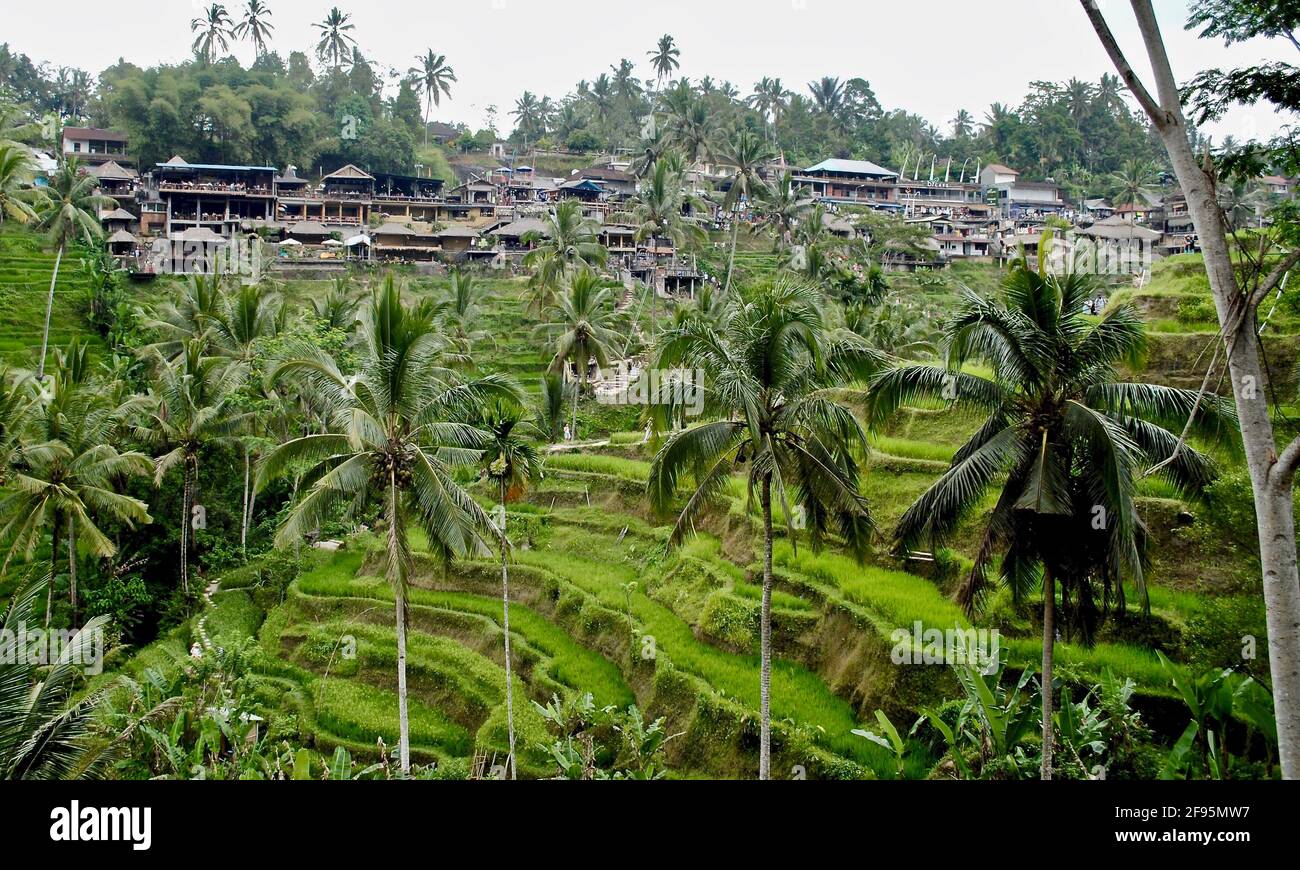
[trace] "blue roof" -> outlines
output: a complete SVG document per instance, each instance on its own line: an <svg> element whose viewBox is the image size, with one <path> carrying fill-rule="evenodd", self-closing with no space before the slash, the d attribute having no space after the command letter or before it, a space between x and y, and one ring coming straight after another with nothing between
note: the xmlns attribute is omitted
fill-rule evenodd
<svg viewBox="0 0 1300 870"><path fill-rule="evenodd" d="M157 163L156 167L161 168L203 170L279 172L276 167L256 166L246 166L211 164L167 163Z"/></svg>

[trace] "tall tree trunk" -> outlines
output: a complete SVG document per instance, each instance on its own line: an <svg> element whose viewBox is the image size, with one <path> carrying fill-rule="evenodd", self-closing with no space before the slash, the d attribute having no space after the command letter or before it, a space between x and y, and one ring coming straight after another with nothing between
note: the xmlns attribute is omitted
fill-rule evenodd
<svg viewBox="0 0 1300 870"><path fill-rule="evenodd" d="M733 209L732 218L732 235L731 248L729 258L726 281L724 289L724 297L729 293L732 283L738 240L739 214L739 202Z"/></svg>
<svg viewBox="0 0 1300 870"><path fill-rule="evenodd" d="M52 530L50 564L51 569L49 582L47 586L47 603L44 622L44 627L48 629L50 625L52 612L53 590L56 582L57 572L57 557L59 549L60 536L60 516L58 511L54 511L52 517Z"/></svg>
<svg viewBox="0 0 1300 870"><path fill-rule="evenodd" d="M76 626L78 617L78 597L77 574L78 562L76 528L75 519L70 515L68 525L68 557L70 581L70 602L72 613L72 626Z"/></svg>
<svg viewBox="0 0 1300 870"><path fill-rule="evenodd" d="M64 249L63 242L59 246L48 295L44 321L43 336L40 358L38 363L37 380L43 379L45 374L46 357L48 352L49 335L56 285Z"/></svg>
<svg viewBox="0 0 1300 870"><path fill-rule="evenodd" d="M1052 780L1054 741L1053 718L1053 676L1055 629L1055 585L1053 573L1050 568L1045 567L1043 578L1043 629L1042 652L1042 756L1040 774L1042 780Z"/></svg>
<svg viewBox="0 0 1300 870"><path fill-rule="evenodd" d="M508 759L509 771L511 780L517 780L517 768L515 752L515 733L513 712L510 624L509 620L510 606L505 510L506 498L506 489L504 479L500 486L502 513L501 544L501 558L503 601L503 620L506 685L506 698L509 752Z"/></svg>
<svg viewBox="0 0 1300 870"><path fill-rule="evenodd" d="M190 483L191 473L188 458L184 458L183 465L182 514L180 554L182 589L187 596L189 591L189 583L188 564L190 533L193 519L190 501L192 496Z"/></svg>
<svg viewBox="0 0 1300 870"><path fill-rule="evenodd" d="M770 476L763 481L761 502L764 524L764 559L761 616L761 684L760 715L761 719L759 780L771 780L771 721L770 708L772 651L771 630L771 606L773 582L773 531L771 489L772 482Z"/></svg>
<svg viewBox="0 0 1300 870"><path fill-rule="evenodd" d="M1286 270L1275 271L1251 296L1238 286L1230 255L1225 222L1216 197L1216 179L1212 168L1199 165L1191 147L1180 95L1151 0L1131 0L1157 86L1158 99L1147 90L1123 53L1095 0L1080 0L1115 67L1156 128L1169 155L1202 246L1203 257L1223 335L1244 448L1254 496L1268 634L1269 655L1281 767L1284 779L1300 779L1300 588L1294 520L1294 477L1300 458L1300 438L1279 454L1268 405L1265 374L1259 340L1255 330L1255 310L1260 300L1277 287Z"/></svg>
<svg viewBox="0 0 1300 870"><path fill-rule="evenodd" d="M250 473L250 451L246 444L245 446L243 485L243 495L241 515L241 547L246 558L247 552L247 537L249 517Z"/></svg>
<svg viewBox="0 0 1300 870"><path fill-rule="evenodd" d="M390 482L387 510L389 544L387 573L394 592L397 648L397 669L399 716L399 763L403 777L410 774L409 714L406 665L407 653L407 621L406 582L404 567L400 562L405 549L400 540L398 500L398 491L395 479L395 470L389 468Z"/></svg>

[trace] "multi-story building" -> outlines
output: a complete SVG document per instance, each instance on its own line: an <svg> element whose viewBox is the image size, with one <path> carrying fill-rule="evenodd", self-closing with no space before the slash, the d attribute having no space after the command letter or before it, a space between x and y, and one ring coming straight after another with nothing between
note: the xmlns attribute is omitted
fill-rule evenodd
<svg viewBox="0 0 1300 870"><path fill-rule="evenodd" d="M794 182L820 201L844 205L862 205L884 210L897 211L902 207L899 201L899 174L869 161L838 159L832 158L794 174Z"/></svg>
<svg viewBox="0 0 1300 870"><path fill-rule="evenodd" d="M208 230L226 240L240 233L243 223L274 221L276 212L275 180L277 171L274 167L207 164L190 164L178 156L154 168L149 193L156 194L163 204L165 215L165 233L170 239L191 230Z"/></svg>
<svg viewBox="0 0 1300 870"><path fill-rule="evenodd" d="M96 165L113 161L123 165L134 164L127 152L128 138L126 134L109 129L77 127L65 127L63 131L62 144L63 153L68 156L74 156L83 163Z"/></svg>

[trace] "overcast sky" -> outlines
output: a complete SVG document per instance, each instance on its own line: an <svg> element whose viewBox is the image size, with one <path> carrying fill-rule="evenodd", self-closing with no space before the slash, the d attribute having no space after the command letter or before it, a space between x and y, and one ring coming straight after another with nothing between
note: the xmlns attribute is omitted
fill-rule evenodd
<svg viewBox="0 0 1300 870"><path fill-rule="evenodd" d="M1077 0L650 0L339 0L340 9L351 14L362 51L382 69L407 70L428 47L447 56L460 80L434 119L480 126L487 106L495 104L508 131L514 101L525 89L559 99L581 79L592 80L624 56L636 63L639 78L653 78L646 55L661 34L671 32L682 50L680 75L732 81L745 95L763 75L780 76L788 89L806 93L806 83L823 75L867 78L887 109L906 107L945 130L958 110L965 107L980 120L992 101L1019 105L1030 80L1096 79L1112 69ZM190 22L206 4L197 0L60 0L57 26L5 28L12 47L39 61L100 71L122 56L140 66L184 61L189 56ZM1262 58L1295 58L1294 49L1280 40L1227 47L1184 31L1186 0L1155 0L1180 81L1207 67L1256 63ZM314 47L317 32L311 23L322 20L331 3L314 0L268 0L276 29L272 46L282 54ZM1265 111L1242 111L1210 131L1213 135L1266 136L1293 120ZM1135 64L1144 59L1131 9L1125 0L1099 0ZM230 0L225 5L237 19L243 0ZM251 47L241 45L235 55L250 63Z"/></svg>

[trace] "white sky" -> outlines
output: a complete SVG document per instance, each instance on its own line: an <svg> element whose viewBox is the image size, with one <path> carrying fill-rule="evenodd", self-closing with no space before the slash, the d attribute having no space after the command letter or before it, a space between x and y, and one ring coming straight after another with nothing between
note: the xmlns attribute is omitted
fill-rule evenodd
<svg viewBox="0 0 1300 870"><path fill-rule="evenodd" d="M1031 80L1061 81L1074 77L1095 81L1112 69L1077 0L619 0L337 0L343 11L351 14L360 48L383 69L407 70L428 47L447 55L460 80L433 118L480 127L486 106L496 104L503 133L512 125L508 112L524 89L559 99L580 79L592 80L624 56L636 63L639 78L653 77L646 55L662 33L671 32L682 50L680 75L732 81L745 95L763 75L780 76L787 88L806 94L806 83L823 75L868 79L887 110L902 107L920 114L945 131L958 109L967 108L979 121L992 101L1018 106ZM0 40L40 61L101 71L127 52L126 59L140 66L184 61L189 56L190 22L206 4L193 0L59 0L59 26L11 28ZM1262 59L1298 59L1285 41L1258 41L1228 48L1185 31L1186 0L1155 0L1180 82L1206 67L1254 64ZM324 19L330 0L268 0L276 27L272 46L286 57L291 50L311 50L317 33L310 23ZM1262 110L1241 110L1207 132L1244 139L1268 135L1293 119ZM1135 65L1145 59L1129 5L1122 0L1099 0ZM237 19L243 0L228 0L226 6ZM247 44L235 52L246 63L252 60Z"/></svg>

